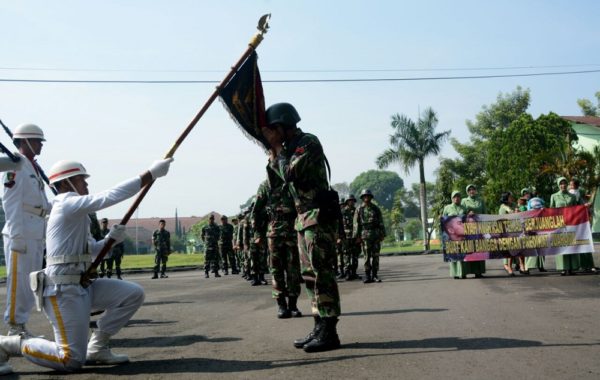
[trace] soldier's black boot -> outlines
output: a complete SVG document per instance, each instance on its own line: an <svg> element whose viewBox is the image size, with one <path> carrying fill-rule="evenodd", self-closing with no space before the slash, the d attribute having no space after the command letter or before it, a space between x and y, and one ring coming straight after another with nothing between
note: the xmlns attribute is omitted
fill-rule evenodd
<svg viewBox="0 0 600 380"><path fill-rule="evenodd" d="M295 296L291 296L289 297L288 298L288 308L291 313L291 316L297 318L302 317L302 314L297 307L297 297Z"/></svg>
<svg viewBox="0 0 600 380"><path fill-rule="evenodd" d="M225 268L224 271L224 275L228 275L229 273L227 268Z"/></svg>
<svg viewBox="0 0 600 380"><path fill-rule="evenodd" d="M348 281L352 281L354 279L352 275L351 270L349 270L349 269L345 271L345 280Z"/></svg>
<svg viewBox="0 0 600 380"><path fill-rule="evenodd" d="M291 313L286 302L286 298L282 295L281 295L276 299L278 307L277 317L280 319L286 319L291 317Z"/></svg>
<svg viewBox="0 0 600 380"><path fill-rule="evenodd" d="M260 278L259 280L259 275L255 274L250 277L252 281L251 282L251 286L257 286L261 285Z"/></svg>
<svg viewBox="0 0 600 380"><path fill-rule="evenodd" d="M265 279L264 274L265 273L261 273L259 276L259 280L261 285L268 285L268 281Z"/></svg>
<svg viewBox="0 0 600 380"><path fill-rule="evenodd" d="M157 279L158 277L158 273L156 272L154 272L153 277L152 275L151 279Z"/></svg>
<svg viewBox="0 0 600 380"><path fill-rule="evenodd" d="M309 342L303 346L304 352L320 352L324 351L333 350L339 348L341 344L337 333L336 326L338 322L338 317L328 317L322 319L323 327L317 335Z"/></svg>
<svg viewBox="0 0 600 380"><path fill-rule="evenodd" d="M220 273L219 275L219 271L217 268L214 272L216 278L219 277L221 277Z"/></svg>
<svg viewBox="0 0 600 380"><path fill-rule="evenodd" d="M294 340L293 344L295 348L302 348L307 344L313 340L320 332L323 327L323 319L319 316L314 316L314 327L313 329L306 337Z"/></svg>
<svg viewBox="0 0 600 380"><path fill-rule="evenodd" d="M205 269L205 278L209 278L209 270L207 269Z"/></svg>
<svg viewBox="0 0 600 380"><path fill-rule="evenodd" d="M366 271L365 276L365 280L364 278L363 283L372 283L373 281L372 276L371 278L371 273L370 271Z"/></svg>
<svg viewBox="0 0 600 380"><path fill-rule="evenodd" d="M375 283L376 282L380 283L382 281L378 278L377 271L374 270L373 272L372 279Z"/></svg>
<svg viewBox="0 0 600 380"><path fill-rule="evenodd" d="M111 271L107 271L106 273L106 277L109 278L113 277L112 276L112 272Z"/></svg>

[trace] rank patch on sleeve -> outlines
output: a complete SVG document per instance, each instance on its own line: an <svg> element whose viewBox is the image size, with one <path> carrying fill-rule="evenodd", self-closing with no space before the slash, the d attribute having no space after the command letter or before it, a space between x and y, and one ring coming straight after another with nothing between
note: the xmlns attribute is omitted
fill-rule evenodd
<svg viewBox="0 0 600 380"><path fill-rule="evenodd" d="M8 188L12 188L14 186L15 182L16 173L14 172L6 172L4 180L4 186Z"/></svg>

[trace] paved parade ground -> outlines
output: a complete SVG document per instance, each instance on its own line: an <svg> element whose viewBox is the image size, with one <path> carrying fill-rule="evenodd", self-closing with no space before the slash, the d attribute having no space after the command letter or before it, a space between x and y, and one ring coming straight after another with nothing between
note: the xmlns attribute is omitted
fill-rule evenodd
<svg viewBox="0 0 600 380"><path fill-rule="evenodd" d="M127 279L140 283L146 289L146 301L127 326L113 340L114 351L128 354L133 362L121 366L85 367L81 373L66 375L35 366L21 357L9 360L15 370L14 378L44 378L95 379L122 376L139 379L161 378L340 379L504 379L512 377L531 379L600 379L600 275L559 276L556 272L540 273L533 269L530 276L507 277L501 267L501 261L488 261L488 271L483 279L454 280L448 277L448 267L439 255L382 256L380 273L383 283L366 285L357 281L340 283L343 315L338 326L343 349L317 354L308 354L292 347L292 340L304 336L312 327L312 317L277 320L275 302L270 297L270 286L251 287L237 275L206 279L200 271L169 272L169 279L151 280L147 273L126 275ZM35 312L29 325L33 332L52 337L50 326L42 314ZM309 314L308 301L304 293L298 305L303 313ZM5 300L6 287L2 285L0 297ZM547 268L555 267L550 257Z"/></svg>

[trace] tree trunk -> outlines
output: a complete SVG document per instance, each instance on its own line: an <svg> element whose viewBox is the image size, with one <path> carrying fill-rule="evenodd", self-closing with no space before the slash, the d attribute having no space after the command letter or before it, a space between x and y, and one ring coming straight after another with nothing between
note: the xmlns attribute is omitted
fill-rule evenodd
<svg viewBox="0 0 600 380"><path fill-rule="evenodd" d="M426 187L425 177L424 170L424 160L422 157L419 161L420 187L420 192L419 197L420 201L421 215L422 231L424 250L427 251L429 250L429 241L427 231L427 226L428 222L427 217Z"/></svg>

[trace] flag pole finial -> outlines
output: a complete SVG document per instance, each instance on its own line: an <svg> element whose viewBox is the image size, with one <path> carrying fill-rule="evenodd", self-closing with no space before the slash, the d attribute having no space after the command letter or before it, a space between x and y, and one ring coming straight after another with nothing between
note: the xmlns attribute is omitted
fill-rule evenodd
<svg viewBox="0 0 600 380"><path fill-rule="evenodd" d="M271 15L270 13L262 16L259 20L257 27L258 31L252 38L249 44L252 48L256 49L258 46L262 41L264 37L264 34L268 32L269 27L268 23L270 19Z"/></svg>

